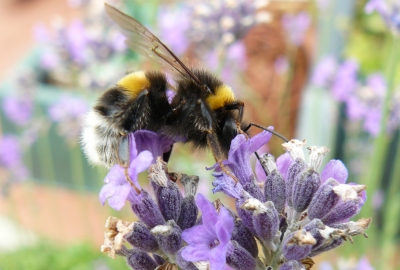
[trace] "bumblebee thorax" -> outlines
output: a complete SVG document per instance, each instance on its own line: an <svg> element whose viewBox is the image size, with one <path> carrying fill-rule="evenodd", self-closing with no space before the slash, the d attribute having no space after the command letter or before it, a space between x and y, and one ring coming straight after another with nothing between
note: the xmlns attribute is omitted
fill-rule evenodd
<svg viewBox="0 0 400 270"><path fill-rule="evenodd" d="M148 89L149 89L150 85L150 82L143 71L136 71L138 72L133 72L129 74L124 77L119 81L118 81L117 85L122 87L129 92L132 97L133 98L134 98L140 94L143 90Z"/></svg>
<svg viewBox="0 0 400 270"><path fill-rule="evenodd" d="M234 94L232 90L228 85L222 84L215 89L214 94L210 94L206 99L206 102L208 105L212 110L216 110L224 106L229 103L233 102L235 99Z"/></svg>

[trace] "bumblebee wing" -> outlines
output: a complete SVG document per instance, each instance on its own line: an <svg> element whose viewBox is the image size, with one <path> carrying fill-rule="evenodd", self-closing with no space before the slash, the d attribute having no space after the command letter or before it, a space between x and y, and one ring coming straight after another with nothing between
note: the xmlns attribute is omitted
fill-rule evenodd
<svg viewBox="0 0 400 270"><path fill-rule="evenodd" d="M123 13L117 9L105 3L105 9L107 13L121 28L127 39L125 42L131 49L147 57L154 59L159 62L166 63L172 67L184 77L193 79L197 84L202 85L200 81L182 62L174 53L143 25L135 19Z"/></svg>

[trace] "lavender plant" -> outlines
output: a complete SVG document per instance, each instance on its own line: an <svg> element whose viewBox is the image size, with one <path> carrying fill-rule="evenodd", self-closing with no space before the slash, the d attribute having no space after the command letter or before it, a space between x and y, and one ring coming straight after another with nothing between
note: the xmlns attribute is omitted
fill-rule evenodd
<svg viewBox="0 0 400 270"><path fill-rule="evenodd" d="M365 232L372 219L362 218L355 222L349 219L358 213L366 200L365 186L346 182L348 173L344 164L338 160L330 160L320 173L319 168L324 156L330 150L325 147L309 147L310 153L308 163L304 158L303 148L304 142L293 140L283 144L286 153L276 160L268 154L261 156L261 163L266 175L265 180L256 179L250 164L250 156L271 139L271 132L265 131L251 138L240 133L232 142L228 157L223 163L239 181L237 182L221 170L219 163L208 169L213 171L213 193L223 192L234 200L235 211L217 200L212 203L201 194L196 195L199 177L169 172L167 163L162 161L162 153L168 151L173 140L149 131L140 130L128 136L130 162L126 166L114 165L106 177L105 184L100 193L100 200L104 204L107 199L111 207L118 210L128 201L132 210L138 219L137 223L124 221L110 216L106 223L105 241L100 249L115 259L116 255L125 257L130 268L135 269L217 269L308 269L314 264L313 257L342 245L346 241L353 242L352 236L361 234L366 236ZM152 190L142 189L138 181L138 174L147 170ZM178 183L184 185L184 194L179 190Z"/></svg>

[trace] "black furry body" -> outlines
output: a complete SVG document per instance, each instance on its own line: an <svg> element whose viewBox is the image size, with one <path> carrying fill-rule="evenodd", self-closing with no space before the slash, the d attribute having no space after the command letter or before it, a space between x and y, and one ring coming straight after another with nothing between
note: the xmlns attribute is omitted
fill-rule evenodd
<svg viewBox="0 0 400 270"><path fill-rule="evenodd" d="M234 110L223 107L213 110L207 105L206 99L211 95L215 95L215 89L224 84L208 71L194 69L192 71L210 91L206 91L191 80L186 78L177 79L177 91L170 105L167 96L167 81L165 75L160 72L146 72L145 75L150 83L150 87L142 91L135 97L131 97L129 90L117 85L111 88L104 93L93 108L93 113L102 119L101 123L94 126L89 123L85 124L94 130L96 140L95 151L102 163L109 167L124 160L119 157L122 147L127 147L125 138L127 134L142 129L150 130L174 139L182 140L196 148L204 148L211 147L215 156L222 158L227 156L232 139L238 134L237 125L238 113ZM210 136L213 136L214 143L210 145ZM85 151L89 157L92 151ZM168 152L163 158L168 160Z"/></svg>

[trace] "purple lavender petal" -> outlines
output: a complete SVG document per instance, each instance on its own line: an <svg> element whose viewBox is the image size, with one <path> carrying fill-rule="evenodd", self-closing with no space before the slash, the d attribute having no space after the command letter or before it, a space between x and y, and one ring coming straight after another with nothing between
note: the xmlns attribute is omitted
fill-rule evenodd
<svg viewBox="0 0 400 270"><path fill-rule="evenodd" d="M128 171L130 175L137 173L135 174L137 174L147 170L152 163L153 159L153 154L148 151L142 151L144 152L140 152L138 156L132 161Z"/></svg>
<svg viewBox="0 0 400 270"><path fill-rule="evenodd" d="M209 256L210 249L208 245L206 244L196 244L195 246L191 245L185 246L182 250L181 254L183 259L189 262L194 262L204 260L208 260Z"/></svg>
<svg viewBox="0 0 400 270"><path fill-rule="evenodd" d="M229 211L224 208L221 208L218 217L218 221L216 225L215 224L216 232L217 236L221 244L225 245L230 241L234 226L233 219Z"/></svg>
<svg viewBox="0 0 400 270"><path fill-rule="evenodd" d="M223 192L229 196L233 198L238 199L240 198L243 191L243 187L240 183L236 183L233 179L225 174L221 173L215 173L212 175L216 178L215 179L212 184L214 185L213 193L219 192Z"/></svg>
<svg viewBox="0 0 400 270"><path fill-rule="evenodd" d="M277 158L276 162L278 169L282 176L286 181L287 178L287 173L289 168L294 161L293 159L288 152L286 152Z"/></svg>
<svg viewBox="0 0 400 270"><path fill-rule="evenodd" d="M218 221L218 215L212 203L207 200L203 195L199 193L196 197L196 204L201 211L202 212L203 220L203 225L206 230L207 231L211 233L215 234L214 226Z"/></svg>
<svg viewBox="0 0 400 270"><path fill-rule="evenodd" d="M266 178L267 177L265 172L262 166L258 160L256 160L255 169L256 180L261 183L265 182Z"/></svg>
<svg viewBox="0 0 400 270"><path fill-rule="evenodd" d="M133 135L135 139L137 151L140 152L146 150L150 151L153 155L153 164L159 155L161 158L163 154L171 149L171 145L176 142L172 140L163 135L151 131L145 130L139 130L135 132L134 131Z"/></svg>
<svg viewBox="0 0 400 270"><path fill-rule="evenodd" d="M118 211L123 207L128 196L131 191L131 187L127 181L124 172L124 168L117 164L110 169L110 170L106 177L104 182L106 183L101 190L99 196L101 202L104 206L106 200L108 199L109 205L113 208Z"/></svg>
<svg viewBox="0 0 400 270"><path fill-rule="evenodd" d="M345 166L342 161L338 160L330 160L325 166L322 172L321 173L321 182L322 184L326 182L329 178L332 178L342 184L345 184L347 180L348 174L347 168Z"/></svg>
<svg viewBox="0 0 400 270"><path fill-rule="evenodd" d="M219 245L210 251L209 258L210 265L210 269L224 269L224 267L226 263L226 256L227 248L226 244L224 245Z"/></svg>

